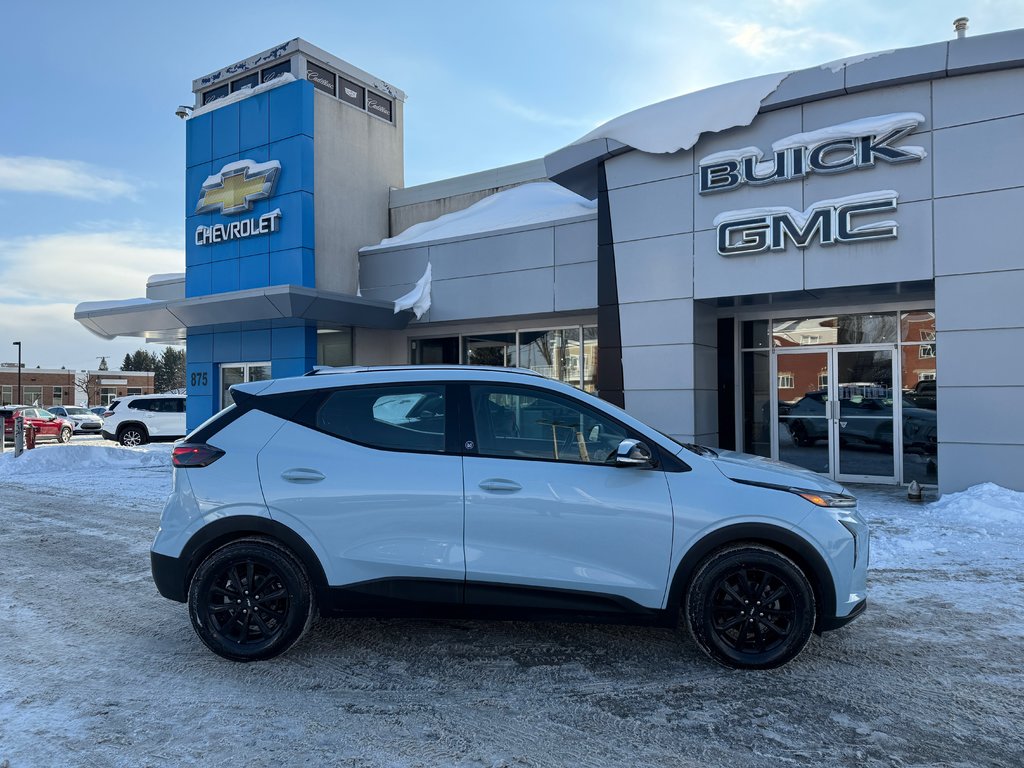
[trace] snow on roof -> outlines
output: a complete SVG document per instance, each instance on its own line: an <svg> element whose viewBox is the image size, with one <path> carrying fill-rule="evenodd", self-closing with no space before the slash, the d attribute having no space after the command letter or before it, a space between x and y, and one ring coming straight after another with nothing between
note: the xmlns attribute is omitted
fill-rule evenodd
<svg viewBox="0 0 1024 768"><path fill-rule="evenodd" d="M762 101L775 91L789 72L781 72L733 82L686 94L638 109L610 120L573 143L575 145L602 138L611 139L647 153L669 153L693 147L703 133L724 131L731 128L749 125L757 114Z"/></svg>
<svg viewBox="0 0 1024 768"><path fill-rule="evenodd" d="M294 76L289 73L284 73L271 80L252 87L242 88L235 92L210 102L197 108L189 115L189 119L252 96L295 81Z"/></svg>
<svg viewBox="0 0 1024 768"><path fill-rule="evenodd" d="M596 211L596 202L588 200L552 182L545 181L521 185L486 197L466 209L441 216L433 220L414 225L395 237L383 239L378 245L363 247L360 252L370 252L378 248L401 246L542 223L591 214Z"/></svg>
<svg viewBox="0 0 1024 768"><path fill-rule="evenodd" d="M162 273L158 274L150 275L147 281L147 284L153 284L162 282L181 281L185 279L185 273Z"/></svg>

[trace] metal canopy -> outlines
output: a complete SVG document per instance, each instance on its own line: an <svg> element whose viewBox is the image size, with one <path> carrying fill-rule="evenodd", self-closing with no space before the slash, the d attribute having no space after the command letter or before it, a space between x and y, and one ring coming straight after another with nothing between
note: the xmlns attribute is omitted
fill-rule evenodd
<svg viewBox="0 0 1024 768"><path fill-rule="evenodd" d="M187 328L232 323L286 319L299 319L334 325L396 330L405 328L412 316L410 311L395 313L393 302L368 299L357 296L290 285L281 285L183 299L140 301L102 306L79 305L75 312L75 319L93 333L107 339L123 336L183 339Z"/></svg>

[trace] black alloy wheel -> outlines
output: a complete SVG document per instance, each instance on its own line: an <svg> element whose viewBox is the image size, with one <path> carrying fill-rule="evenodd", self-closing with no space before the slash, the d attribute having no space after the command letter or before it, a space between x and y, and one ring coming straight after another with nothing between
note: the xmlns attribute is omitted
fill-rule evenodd
<svg viewBox="0 0 1024 768"><path fill-rule="evenodd" d="M292 554L272 541L261 539L245 539L228 545L210 555L197 569L189 591L189 610L194 629L206 646L222 657L237 661L251 661L271 658L285 652L307 631L314 617L314 603L309 583L302 565Z"/></svg>
<svg viewBox="0 0 1024 768"><path fill-rule="evenodd" d="M686 616L691 635L702 650L721 664L732 668L766 669L781 666L796 656L807 643L814 626L815 610L813 590L798 566L785 555L762 545L746 544L724 549L710 556L697 571L687 595Z"/></svg>

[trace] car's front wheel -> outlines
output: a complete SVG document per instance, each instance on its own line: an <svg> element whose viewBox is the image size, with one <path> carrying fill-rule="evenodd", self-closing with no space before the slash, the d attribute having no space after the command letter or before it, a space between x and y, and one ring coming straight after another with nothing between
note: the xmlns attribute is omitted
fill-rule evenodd
<svg viewBox="0 0 1024 768"><path fill-rule="evenodd" d="M148 441L148 434L144 428L139 426L130 425L119 430L117 435L117 439L120 444L127 447L135 447L144 444Z"/></svg>
<svg viewBox="0 0 1024 768"><path fill-rule="evenodd" d="M312 623L315 611L315 601L308 577L302 565L290 552L273 542L263 539L244 539L219 548L204 560L193 577L189 591L189 611L194 629L205 645L216 654L231 660L244 662L268 659L285 652L300 639Z"/></svg>
<svg viewBox="0 0 1024 768"><path fill-rule="evenodd" d="M815 622L815 601L812 587L799 567L792 560L776 550L757 544L750 543L727 547L712 554L698 567L686 595L684 614L690 633L697 645L715 661L732 668L769 669L783 665L798 655L810 638Z"/></svg>
<svg viewBox="0 0 1024 768"><path fill-rule="evenodd" d="M58 437L58 441L61 443L68 443L72 438L73 431L70 427L64 426L60 431Z"/></svg>

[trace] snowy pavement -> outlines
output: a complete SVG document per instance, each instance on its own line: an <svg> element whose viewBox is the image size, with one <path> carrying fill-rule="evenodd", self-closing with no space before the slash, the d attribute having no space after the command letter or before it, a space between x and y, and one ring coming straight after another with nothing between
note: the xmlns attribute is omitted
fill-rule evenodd
<svg viewBox="0 0 1024 768"><path fill-rule="evenodd" d="M46 446L14 461L9 452L0 457L0 601L4 618L0 654L0 766L160 766L238 764L249 766L721 766L1019 766L1024 752L1024 683L1020 663L1024 631L1024 496L985 486L929 505L907 504L901 490L856 489L874 529L869 611L846 629L813 640L793 664L770 672L733 672L710 664L688 640L667 629L544 623L402 620L321 621L287 656L247 666L215 658L194 636L185 607L160 598L149 577L148 550L169 485L168 444L131 450L77 437L70 446Z"/></svg>

